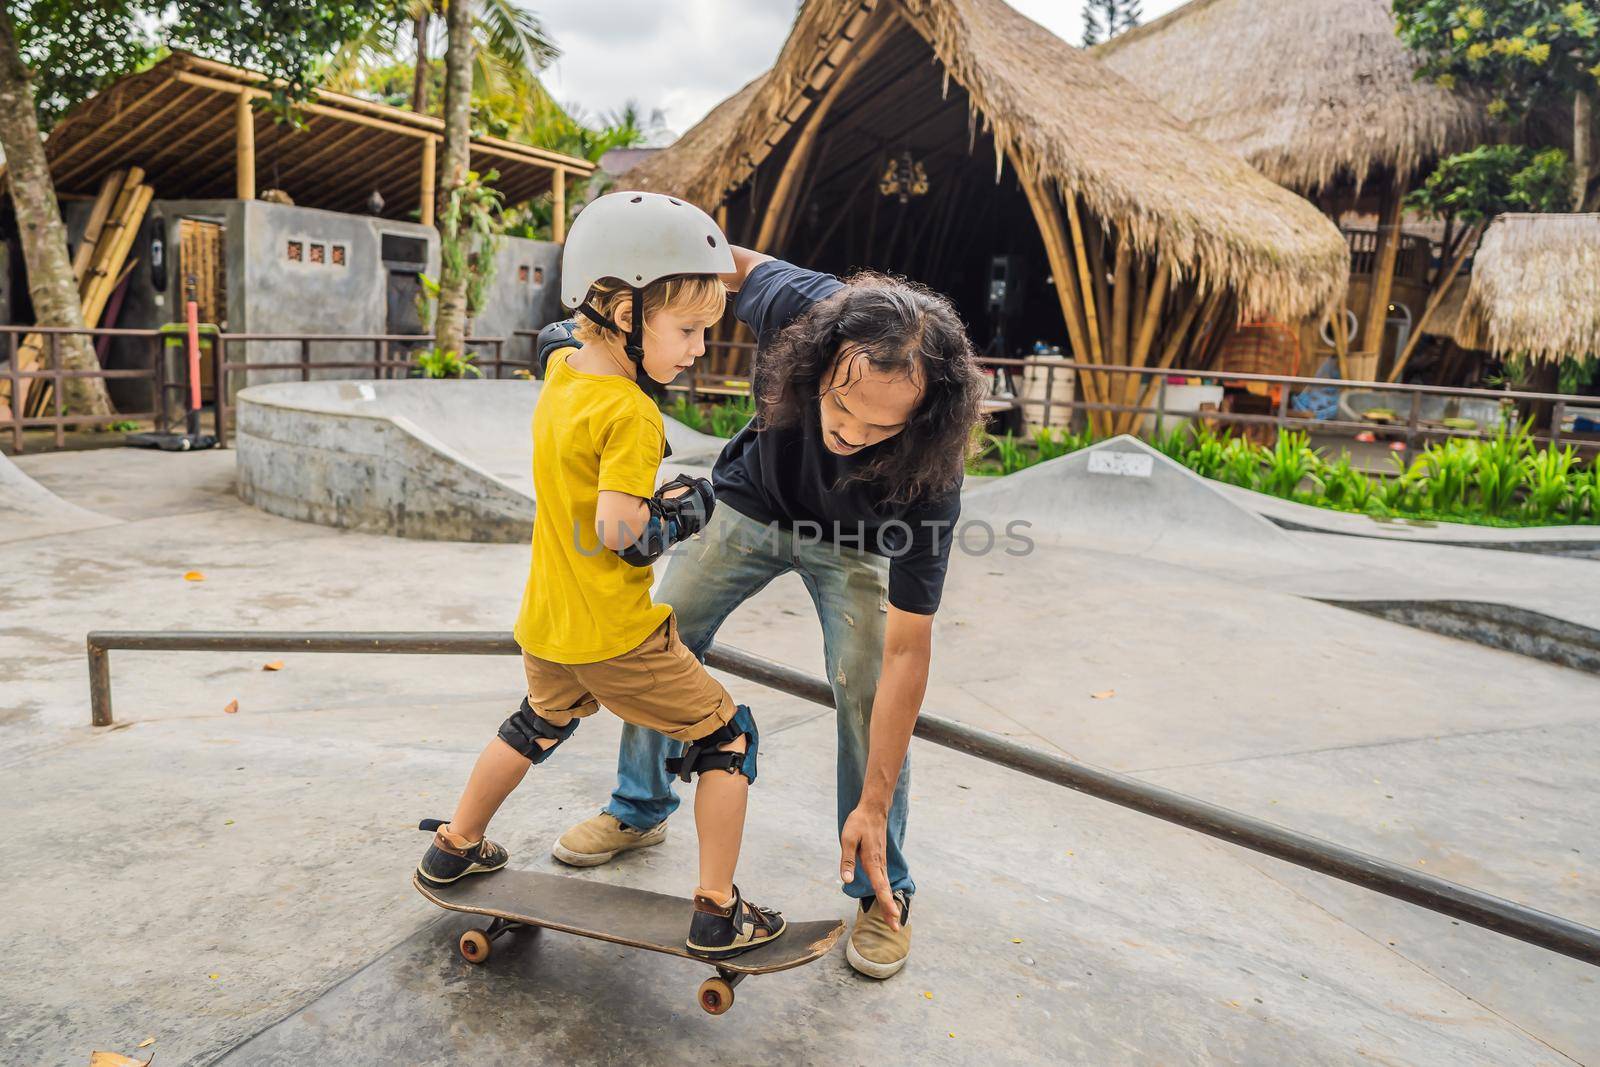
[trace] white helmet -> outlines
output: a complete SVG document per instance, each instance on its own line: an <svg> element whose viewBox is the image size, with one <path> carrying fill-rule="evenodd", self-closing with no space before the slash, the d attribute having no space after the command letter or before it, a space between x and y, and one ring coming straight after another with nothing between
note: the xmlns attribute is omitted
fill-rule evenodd
<svg viewBox="0 0 1600 1067"><path fill-rule="evenodd" d="M599 197L584 208L572 224L562 255L561 301L569 309L579 308L595 281L613 277L637 291L664 277L688 274L702 275L732 273L736 267L726 237L710 216L687 201L657 193L623 191Z"/></svg>

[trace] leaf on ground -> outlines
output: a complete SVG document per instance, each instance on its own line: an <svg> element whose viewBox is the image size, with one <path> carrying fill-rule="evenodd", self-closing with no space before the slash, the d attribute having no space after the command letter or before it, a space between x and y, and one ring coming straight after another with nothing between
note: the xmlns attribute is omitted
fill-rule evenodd
<svg viewBox="0 0 1600 1067"><path fill-rule="evenodd" d="M934 995L931 991L924 991L923 996L927 999L932 1000Z"/></svg>
<svg viewBox="0 0 1600 1067"><path fill-rule="evenodd" d="M183 576L185 581L194 582L199 582L207 580L202 572L196 571L188 571Z"/></svg>
<svg viewBox="0 0 1600 1067"><path fill-rule="evenodd" d="M233 699L224 708L225 713L232 714L237 713L239 709L239 703L237 699Z"/></svg>
<svg viewBox="0 0 1600 1067"><path fill-rule="evenodd" d="M89 1067L147 1067L153 1058L140 1060L117 1053L100 1051L92 1051Z"/></svg>
<svg viewBox="0 0 1600 1067"><path fill-rule="evenodd" d="M1017 944L1022 944L1024 939L1019 938L1012 938L1010 943Z"/></svg>
<svg viewBox="0 0 1600 1067"><path fill-rule="evenodd" d="M282 660L276 660L263 664L261 669L264 671L278 671L282 669L284 665Z"/></svg>
<svg viewBox="0 0 1600 1067"><path fill-rule="evenodd" d="M1111 698L1116 694L1114 688L1090 694L1092 699L1101 700Z"/></svg>
<svg viewBox="0 0 1600 1067"><path fill-rule="evenodd" d="M148 1037L138 1044L137 1048L144 1048L156 1042L156 1039L153 1035Z"/></svg>

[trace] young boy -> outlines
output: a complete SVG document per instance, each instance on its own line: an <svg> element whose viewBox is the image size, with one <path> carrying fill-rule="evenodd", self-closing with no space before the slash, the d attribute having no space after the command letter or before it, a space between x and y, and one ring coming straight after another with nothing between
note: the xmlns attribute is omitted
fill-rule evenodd
<svg viewBox="0 0 1600 1067"><path fill-rule="evenodd" d="M575 219L563 255L562 300L582 316L574 344L551 352L533 418L535 515L530 572L514 632L523 654L528 696L479 757L450 822L423 821L436 836L419 865L420 876L434 885L500 869L508 862L507 850L483 837L489 820L531 767L541 762L602 704L627 721L688 743L682 758L666 762L684 782L699 773L694 813L700 841L699 876L687 949L706 958L726 958L775 939L786 927L780 914L745 901L733 882L750 785L756 777L758 734L748 707L737 705L680 640L671 607L651 601L652 561L703 527L715 505L709 480L681 477L653 490L666 447L662 416L645 386L670 382L704 353L704 329L722 315L726 292L719 275L735 272L727 241L711 218L688 203L656 194L621 191L595 200Z"/></svg>

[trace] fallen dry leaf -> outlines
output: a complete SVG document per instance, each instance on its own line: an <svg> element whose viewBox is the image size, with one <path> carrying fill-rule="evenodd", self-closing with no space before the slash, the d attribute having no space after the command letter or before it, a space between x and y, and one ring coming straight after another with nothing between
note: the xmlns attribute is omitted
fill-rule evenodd
<svg viewBox="0 0 1600 1067"><path fill-rule="evenodd" d="M1109 689L1091 694L1092 699L1100 700L1107 699L1115 695L1115 689Z"/></svg>
<svg viewBox="0 0 1600 1067"><path fill-rule="evenodd" d="M239 709L239 703L237 699L232 700L225 706L224 711L229 714L237 713Z"/></svg>
<svg viewBox="0 0 1600 1067"><path fill-rule="evenodd" d="M282 669L284 665L282 660L277 660L263 664L262 671L278 671Z"/></svg>
<svg viewBox="0 0 1600 1067"><path fill-rule="evenodd" d="M99 1051L92 1051L89 1067L148 1067L152 1059L139 1060L118 1053Z"/></svg>
<svg viewBox="0 0 1600 1067"><path fill-rule="evenodd" d="M183 576L185 581L196 582L206 581L204 573L197 571L188 571Z"/></svg>
<svg viewBox="0 0 1600 1067"><path fill-rule="evenodd" d="M143 1048L147 1047L155 1042L157 1040L153 1035L148 1037L138 1044L137 1048Z"/></svg>

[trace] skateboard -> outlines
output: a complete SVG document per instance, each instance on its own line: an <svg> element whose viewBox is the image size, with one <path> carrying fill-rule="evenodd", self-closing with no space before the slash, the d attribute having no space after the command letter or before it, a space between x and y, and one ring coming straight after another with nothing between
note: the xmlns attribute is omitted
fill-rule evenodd
<svg viewBox="0 0 1600 1067"><path fill-rule="evenodd" d="M490 917L487 927L466 930L457 942L461 957L472 965L488 960L493 941L504 933L523 927L545 928L688 959L712 966L718 974L700 984L697 1001L705 1012L717 1016L732 1008L735 987L748 975L772 973L802 966L821 958L832 948L845 928L841 920L792 922L778 939L726 960L709 960L689 953L684 945L692 914L692 902L683 898L565 875L531 871L503 870L487 875L476 875L439 887L413 876L413 884L423 896L442 909Z"/></svg>

